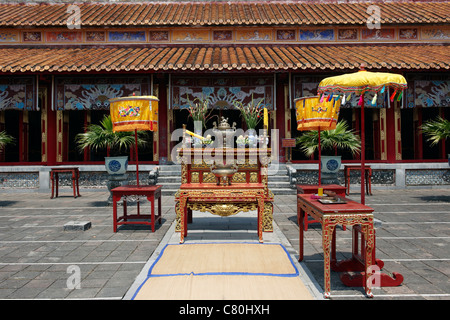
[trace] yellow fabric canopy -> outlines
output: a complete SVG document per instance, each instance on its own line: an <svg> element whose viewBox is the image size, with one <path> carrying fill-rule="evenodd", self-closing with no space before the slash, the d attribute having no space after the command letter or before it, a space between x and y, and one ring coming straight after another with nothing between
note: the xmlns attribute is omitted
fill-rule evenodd
<svg viewBox="0 0 450 320"><path fill-rule="evenodd" d="M407 81L402 75L390 73L376 72L369 72L365 70L361 70L357 72L325 78L319 84L318 91L319 93L342 92L353 92L358 93L370 91L373 92L379 92L384 87L388 87L399 90L407 89Z"/></svg>
<svg viewBox="0 0 450 320"><path fill-rule="evenodd" d="M328 101L324 101L320 102L320 98L317 96L312 97L303 97L294 100L296 108L297 130L303 131L310 130L332 130L336 128L336 123L338 118L341 100L332 98Z"/></svg>
<svg viewBox="0 0 450 320"><path fill-rule="evenodd" d="M147 130L153 131L157 131L158 125L157 126L158 116L158 98L154 96L131 96L127 97L123 97L110 99L110 112L113 125L113 132L122 131Z"/></svg>

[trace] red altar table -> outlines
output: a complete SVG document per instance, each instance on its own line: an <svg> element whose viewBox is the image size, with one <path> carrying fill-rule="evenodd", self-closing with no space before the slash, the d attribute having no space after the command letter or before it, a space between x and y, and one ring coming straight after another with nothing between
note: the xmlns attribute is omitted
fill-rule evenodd
<svg viewBox="0 0 450 320"><path fill-rule="evenodd" d="M369 207L348 199L342 198L347 203L335 204L322 204L316 199L311 199L311 194L298 194L298 212L299 236L300 245L299 246L299 261L303 261L303 241L304 231L303 222L306 214L310 215L322 224L322 243L324 254L324 296L329 299L331 290L330 285L330 266L336 264L335 247L335 234L334 229L337 224L348 225L360 225L361 232L364 236L364 265L363 282L367 297L373 297L371 288L372 284L370 277L372 274L373 257L372 253L375 248L375 234L373 222L373 209Z"/></svg>
<svg viewBox="0 0 450 320"><path fill-rule="evenodd" d="M259 148L196 148L184 147L177 150L178 156L181 161L181 186L175 196L175 207L177 224L176 231L180 232L186 228L184 224L192 221L192 210L209 212L213 214L225 216L243 211L256 210L262 209L259 224L263 232L273 232L273 194L268 187L268 166L271 156L271 149ZM211 171L212 164L210 159L217 161L221 159L232 159L238 171L232 176L230 185L217 184L216 176ZM259 203L261 190L264 203ZM181 200L187 201L181 205ZM180 223L183 215L184 221ZM204 201L202 205L202 196Z"/></svg>
<svg viewBox="0 0 450 320"><path fill-rule="evenodd" d="M257 229L259 242L263 242L262 234L263 230L263 221L264 203L265 199L264 194L264 185L260 183L255 183L224 186L208 183L202 184L182 184L176 196L177 205L181 214L181 219L180 223L182 227L180 234L180 243L184 243L184 239L187 235L187 216L188 210L196 210L204 212L207 211L216 215L225 216L233 215L241 211L248 211L257 210L258 214L257 221Z"/></svg>
<svg viewBox="0 0 450 320"><path fill-rule="evenodd" d="M73 194L74 198L81 196L79 192L79 168L77 167L53 167L55 168L51 168L50 175L52 192L51 197L51 199L54 198L54 194L57 198L58 196L59 182L59 173L71 173L72 175L72 182ZM56 188L56 195L55 192L55 186Z"/></svg>
<svg viewBox="0 0 450 320"><path fill-rule="evenodd" d="M161 225L161 190L162 186L158 185L144 185L140 186L132 185L125 185L112 189L113 205L113 231L117 233L117 226L122 225L133 224L150 225L153 233L155 230L155 221L158 220ZM151 203L151 214L140 214L139 202L138 204L137 214L131 215L127 215L127 198L130 197L133 199L139 196L145 196ZM123 197L123 216L119 217L117 215L117 202L121 200ZM154 203L157 198L158 202L158 214L155 218L155 212ZM142 219L148 219L146 221Z"/></svg>
<svg viewBox="0 0 450 320"><path fill-rule="evenodd" d="M339 196L345 196L346 188L345 186L342 186L334 184L324 184L326 185L321 185L324 191L331 191L335 193ZM317 194L319 186L317 185L297 185L297 193L300 194ZM307 231L308 229L308 225L311 223L318 222L320 221L314 220L308 220L308 215L305 215L304 222L304 230ZM344 224L343 229L346 230L346 226Z"/></svg>
<svg viewBox="0 0 450 320"><path fill-rule="evenodd" d="M346 191L347 196L350 192L350 171L353 170L361 171L361 166L359 165L344 165L344 176ZM372 195L371 186L371 182L372 170L370 166L366 165L364 166L365 174L365 184L366 192L368 195Z"/></svg>

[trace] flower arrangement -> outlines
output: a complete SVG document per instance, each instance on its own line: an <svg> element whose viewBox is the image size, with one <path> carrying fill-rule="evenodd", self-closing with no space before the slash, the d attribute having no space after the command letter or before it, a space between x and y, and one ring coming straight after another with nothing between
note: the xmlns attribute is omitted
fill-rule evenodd
<svg viewBox="0 0 450 320"><path fill-rule="evenodd" d="M202 141L204 145L209 145L213 143L213 140L211 139L211 135L207 135L203 140L204 141Z"/></svg>
<svg viewBox="0 0 450 320"><path fill-rule="evenodd" d="M241 145L247 145L248 143L248 137L243 137L245 136L241 135L237 137L236 142L238 146Z"/></svg>
<svg viewBox="0 0 450 320"><path fill-rule="evenodd" d="M246 106L240 101L234 101L233 103L236 108L241 111L241 115L244 119L247 125L248 129L255 129L257 125L261 120L263 116L264 108L263 103L264 99L260 99L257 103L253 98L252 94L252 100Z"/></svg>
<svg viewBox="0 0 450 320"><path fill-rule="evenodd" d="M191 102L188 97L188 101L189 107L188 109L189 113L189 117L191 117L195 123L195 121L200 121L202 122L202 126L205 127L205 125L206 121L210 119L213 109L208 110L208 106L210 102L209 97L204 98L203 96L200 98L196 98Z"/></svg>

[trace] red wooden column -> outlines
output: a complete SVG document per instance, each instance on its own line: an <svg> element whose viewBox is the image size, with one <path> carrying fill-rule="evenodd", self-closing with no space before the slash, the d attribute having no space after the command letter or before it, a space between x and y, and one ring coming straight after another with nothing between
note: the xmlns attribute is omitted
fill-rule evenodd
<svg viewBox="0 0 450 320"><path fill-rule="evenodd" d="M57 120L56 111L52 111L51 108L47 108L47 165L52 166L56 164L57 160Z"/></svg>
<svg viewBox="0 0 450 320"><path fill-rule="evenodd" d="M282 163L286 162L285 157L285 148L281 148L281 142L284 137L285 139L285 129L289 124L285 123L285 111L286 113L285 107L286 103L285 102L285 92L284 83L285 77L277 75L276 92L275 91L276 99L276 109L275 113L276 117L276 127L274 127L278 130L278 134L279 142L278 140L279 150L279 162ZM270 135L270 130L274 128L269 126L269 133Z"/></svg>
<svg viewBox="0 0 450 320"><path fill-rule="evenodd" d="M5 130L5 111L0 111L0 132ZM5 147L2 149L0 149L0 161L5 161Z"/></svg>
<svg viewBox="0 0 450 320"><path fill-rule="evenodd" d="M390 107L386 109L386 139L387 147L386 145L387 155L387 161L390 162L395 162L396 158L396 149L395 142L396 144L395 133L395 116L393 102Z"/></svg>
<svg viewBox="0 0 450 320"><path fill-rule="evenodd" d="M168 119L167 90L167 84L165 79L160 79L158 86L159 109L158 110L158 126L159 148L159 162L167 162L168 158L168 154L170 153L170 141L167 141L168 137L168 130L167 123Z"/></svg>
<svg viewBox="0 0 450 320"><path fill-rule="evenodd" d="M19 130L19 162L24 162L28 161L28 148L29 150L28 142L28 133L29 129L28 118L28 111L20 111L19 116L19 124L18 122Z"/></svg>
<svg viewBox="0 0 450 320"><path fill-rule="evenodd" d="M91 116L90 111L82 111L84 114L84 128L85 128L84 132L88 131L86 129L91 123ZM85 162L90 160L90 148L88 147L89 148L85 148L83 152L83 159Z"/></svg>

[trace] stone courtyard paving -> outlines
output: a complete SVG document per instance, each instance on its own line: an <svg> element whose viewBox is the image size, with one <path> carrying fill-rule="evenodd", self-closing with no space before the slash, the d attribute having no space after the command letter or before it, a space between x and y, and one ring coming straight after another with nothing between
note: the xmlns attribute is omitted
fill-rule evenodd
<svg viewBox="0 0 450 320"><path fill-rule="evenodd" d="M122 299L170 228L175 217L173 196L162 196L163 223L152 233L147 226L122 226L117 233L112 233L112 208L106 205L107 192L80 189L82 197L75 199L71 196L71 190L63 188L58 198L52 200L47 193L19 190L0 190L0 299ZM450 248L450 188L441 189L373 190L373 196L366 196L366 204L375 209L375 218L382 222L376 230L376 253L385 263L383 271L387 273L398 272L404 276L403 285L396 287L374 288L375 299L450 299ZM296 213L296 199L294 195L275 195L274 220L290 244L288 251L297 258L299 241ZM323 258L321 244L321 229L319 224L311 224L306 234L304 264L319 286L323 286ZM361 288L350 288L343 285L337 272L331 272L332 299L366 299ZM337 226L337 247L338 259L351 257L351 227L344 231ZM91 221L92 227L85 231L64 231L64 224L70 221ZM359 201L359 193L351 193L350 198ZM81 281L77 289L75 275L79 275ZM148 204L143 203L141 210L149 209ZM211 229L224 227L219 225L209 225ZM255 225L242 225L243 230Z"/></svg>

